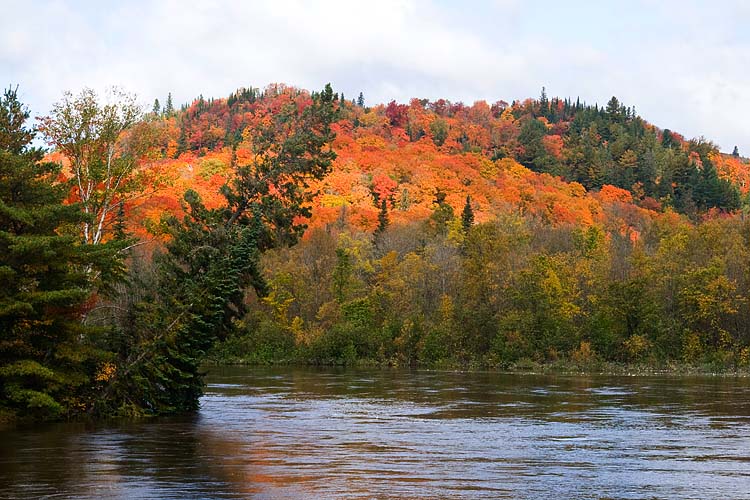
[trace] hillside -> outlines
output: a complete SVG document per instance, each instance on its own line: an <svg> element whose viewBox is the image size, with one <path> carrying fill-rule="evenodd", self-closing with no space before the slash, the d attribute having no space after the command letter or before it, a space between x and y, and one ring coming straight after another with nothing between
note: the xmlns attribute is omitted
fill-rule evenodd
<svg viewBox="0 0 750 500"><path fill-rule="evenodd" d="M389 217L394 224L429 217L437 190L445 191L447 203L459 211L469 196L478 222L490 220L501 213L520 212L554 223L595 224L639 232L642 221L672 210L694 219L710 212L727 214L739 208L749 189L750 169L744 159L720 153L710 141L685 139L678 134L652 126L614 98L603 108L555 98L549 100L544 94L537 100L472 104L413 99L409 104L392 103L369 107L349 101L339 101L340 111L333 148L338 155L329 176L312 187L320 194L314 199L311 227L330 225L344 216L351 225L370 232L376 227L382 199L386 198ZM286 106L303 106L310 96L306 91L274 84L264 90L242 89L225 99L198 99L178 111L156 108L149 118L153 143L143 168L158 170L164 183L154 196L138 203L141 215L155 219L163 209L175 208L186 187L196 189L210 204L235 165L248 161L252 155L252 133L265 116L280 112Z"/></svg>
<svg viewBox="0 0 750 500"><path fill-rule="evenodd" d="M566 360L585 365L601 361L713 363L717 366L743 366L750 361L750 305L746 299L750 279L742 262L747 257L746 224L738 214L747 202L749 167L745 158L724 154L704 139L691 140L648 123L614 98L604 108L543 96L537 100L466 104L413 99L410 103L369 106L337 98L338 117L332 125L336 158L329 173L309 186L314 192L306 237L295 248L267 251L262 262L268 285L267 295L246 297L252 308L235 335L216 348L217 359L256 362L350 363L362 359L383 363L511 366L515 363ZM178 111L154 110L147 120L155 139L142 168L163 182L156 195L132 205L134 228L155 225L165 210L180 211L180 195L187 189L196 189L210 207L223 205L219 190L238 167L260 161L253 154L273 122L310 104L310 93L276 84L263 90L243 89L225 99L199 99Z"/></svg>
<svg viewBox="0 0 750 500"><path fill-rule="evenodd" d="M1 315L12 340L4 343L3 374L14 399L6 406L11 415L33 415L42 403L49 419L82 413L117 414L169 413L196 409L203 386L201 365L208 357L221 362L335 364L363 363L420 366L517 368L559 363L575 369L596 369L609 363L730 370L750 368L750 224L744 217L748 192L748 164L738 155L722 155L713 144L656 128L613 98L604 109L558 98L471 105L420 100L369 107L342 99L329 85L317 93L276 85L263 90L243 89L225 99L200 99L176 112L169 100L143 117L132 96L120 92L117 103L100 105L93 90L66 95L38 125L55 150L41 163L42 151L31 146L36 131L23 126L29 115L11 88L0 103L2 253L6 287Z"/></svg>

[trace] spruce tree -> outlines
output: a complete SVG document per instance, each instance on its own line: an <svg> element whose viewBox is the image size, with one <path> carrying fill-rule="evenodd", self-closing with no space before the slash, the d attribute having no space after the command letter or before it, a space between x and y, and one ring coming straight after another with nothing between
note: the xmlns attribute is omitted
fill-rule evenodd
<svg viewBox="0 0 750 500"><path fill-rule="evenodd" d="M606 112L609 116L614 122L621 114L621 105L618 99L613 95L608 102L606 108Z"/></svg>
<svg viewBox="0 0 750 500"><path fill-rule="evenodd" d="M384 197L381 201L380 211L378 217L378 225L375 231L375 235L377 236L381 234L386 230L390 223L388 215L387 205L387 201Z"/></svg>
<svg viewBox="0 0 750 500"><path fill-rule="evenodd" d="M105 375L97 371L106 363L107 355L93 343L97 331L83 324L81 318L96 282L103 284L123 269L113 246L107 244L95 247L81 244L78 236L68 230L79 224L84 216L79 206L63 204L69 190L65 184L55 182L60 174L60 165L42 161L43 151L30 146L36 131L23 126L30 114L18 101L16 91L9 88L0 101L0 283L0 333L0 410L12 416L45 419L66 416L89 409L94 397L91 391Z"/></svg>
<svg viewBox="0 0 750 500"><path fill-rule="evenodd" d="M546 88L542 87L541 93L539 101L540 115L546 117L549 115L549 101L546 92Z"/></svg>
<svg viewBox="0 0 750 500"><path fill-rule="evenodd" d="M448 231L448 225L454 218L454 211L451 205L446 202L447 196L445 192L438 188L435 193L433 211L429 219L430 232L437 235L446 235Z"/></svg>
<svg viewBox="0 0 750 500"><path fill-rule="evenodd" d="M474 223L474 215L473 210L471 204L471 198L467 194L466 202L462 212L462 226L465 232L468 232L471 227Z"/></svg>
<svg viewBox="0 0 750 500"><path fill-rule="evenodd" d="M143 298L134 305L129 328L136 332L137 341L124 344L117 363L122 374L107 387L108 400L100 412L107 413L130 407L133 412L160 413L184 412L196 409L203 387L203 375L199 368L206 354L216 340L225 338L246 312L246 290L252 290L260 298L268 292L260 270L260 253L269 248L293 244L306 228L298 219L309 216L310 193L305 189L310 181L322 178L328 171L335 156L330 146L334 136L330 126L336 118L333 92L329 84L323 91L312 95L312 104L301 110L292 106L274 115L270 122L259 123L252 131L255 142L255 155L251 163L238 165L235 177L221 189L227 204L210 210L203 204L197 193L191 190L185 193L185 215L181 220L173 216L164 220L163 227L167 237L166 252L155 257L156 268L152 286L142 288Z"/></svg>
<svg viewBox="0 0 750 500"><path fill-rule="evenodd" d="M163 111L164 115L168 117L172 116L174 113L174 108L171 93L171 91L168 95L167 99L166 104Z"/></svg>

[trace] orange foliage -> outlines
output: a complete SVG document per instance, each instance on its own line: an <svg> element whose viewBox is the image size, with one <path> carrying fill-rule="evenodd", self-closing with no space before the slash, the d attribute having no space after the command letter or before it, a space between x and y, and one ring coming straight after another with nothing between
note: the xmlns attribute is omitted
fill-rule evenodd
<svg viewBox="0 0 750 500"><path fill-rule="evenodd" d="M564 146L562 137L559 135L548 135L543 137L543 144L547 152L554 157L558 159L562 159L562 151Z"/></svg>
<svg viewBox="0 0 750 500"><path fill-rule="evenodd" d="M439 189L447 194L446 201L458 214L470 195L476 222L486 222L503 213L514 212L556 224L599 225L637 240L645 220L657 217L658 202L645 198L638 207L629 191L607 185L591 194L580 184L529 170L508 156L518 151L519 126L508 103L498 102L491 107L484 101L475 102L471 107L442 100L431 103L415 99L408 105L392 103L365 109L346 103L340 105L345 112L333 128L337 135L333 147L338 155L329 174L309 187L317 193L312 202L311 228L335 224L343 220L363 230L372 231L377 226L379 209L374 198L388 200L389 219L393 225L426 219L433 212L435 192ZM247 133L250 124L261 124L286 106L304 107L310 103L310 93L280 84L265 88L263 98L238 100L229 105L226 99L197 100L179 117L163 118L157 141L163 159L144 159L144 167L163 177L158 191L126 207L132 231L139 237L146 237L146 227L158 221L165 213L180 214L182 197L186 189L195 189L209 207L220 206L224 201L218 190L232 176L233 166L247 164L253 160L253 137ZM722 156L714 160L720 175L738 182L746 193L750 187L750 169L738 159ZM544 148L552 157L563 158L563 130L552 129L553 134L543 137ZM445 122L447 137L441 147L434 144L429 126L437 117ZM174 159L182 127L185 131L189 151ZM224 142L229 137L237 137L234 149Z"/></svg>
<svg viewBox="0 0 750 500"><path fill-rule="evenodd" d="M604 202L611 202L632 203L632 194L628 191L614 186L608 185L603 185L599 193L600 199Z"/></svg>
<svg viewBox="0 0 750 500"><path fill-rule="evenodd" d="M731 155L719 154L713 154L709 157L716 167L717 172L719 176L732 182L740 189L741 194L746 195L750 190L750 165L745 160Z"/></svg>

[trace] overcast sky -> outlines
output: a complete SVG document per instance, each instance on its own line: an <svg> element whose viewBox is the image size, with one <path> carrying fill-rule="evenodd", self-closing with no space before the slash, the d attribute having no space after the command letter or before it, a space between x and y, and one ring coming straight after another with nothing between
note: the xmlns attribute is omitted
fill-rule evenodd
<svg viewBox="0 0 750 500"><path fill-rule="evenodd" d="M736 144L746 156L750 149L750 2L739 0L685 0L569 1L520 0L450 1L444 0L308 1L296 0L242 1L132 0L127 2L20 0L4 0L0 25L0 85L20 84L20 94L34 115L46 114L66 89L76 92L86 85L100 91L114 84L136 93L145 106L171 92L177 105L199 96L224 97L238 87L281 82L314 90L329 82L350 99L363 92L368 105L414 97L471 102L482 99L490 102L537 97L544 85L549 96L568 96L602 104L614 95L656 125L681 132L689 138L703 135L729 152Z"/></svg>

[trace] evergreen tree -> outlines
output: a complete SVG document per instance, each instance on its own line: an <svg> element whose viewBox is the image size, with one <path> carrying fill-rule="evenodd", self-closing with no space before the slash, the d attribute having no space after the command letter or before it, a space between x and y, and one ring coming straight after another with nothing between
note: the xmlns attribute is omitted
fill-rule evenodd
<svg viewBox="0 0 750 500"><path fill-rule="evenodd" d="M30 114L18 101L16 91L8 89L0 101L0 281L4 284L0 289L0 410L16 416L43 419L61 417L88 409L94 397L91 391L108 374L96 371L106 363L106 353L95 346L94 337L98 331L82 323L81 318L94 286L108 284L122 271L121 262L116 253L117 246L110 244L95 246L81 245L78 236L65 231L85 218L79 206L64 203L68 193L66 184L54 183L62 166L42 161L43 152L30 146L35 131L23 127Z"/></svg>
<svg viewBox="0 0 750 500"><path fill-rule="evenodd" d="M542 87L541 93L539 101L539 106L540 110L539 112L540 116L548 117L550 109L549 105L549 101L547 96L545 87Z"/></svg>
<svg viewBox="0 0 750 500"><path fill-rule="evenodd" d="M174 113L174 109L172 97L170 92L168 95L165 107L164 108L164 115L168 117L172 116Z"/></svg>
<svg viewBox="0 0 750 500"><path fill-rule="evenodd" d="M177 147L175 153L175 158L178 158L182 154L186 152L188 148L186 128L183 118L183 121L180 126L180 132L177 143Z"/></svg>
<svg viewBox="0 0 750 500"><path fill-rule="evenodd" d="M127 235L125 219L125 214L124 203L120 202L118 205L117 213L113 230L113 235L115 239L121 241L127 239Z"/></svg>
<svg viewBox="0 0 750 500"><path fill-rule="evenodd" d="M734 156L735 158L739 158L740 155L739 154L738 148L735 144L732 154L732 156Z"/></svg>
<svg viewBox="0 0 750 500"><path fill-rule="evenodd" d="M465 232L468 232L471 227L474 223L474 215L473 210L471 204L471 198L467 194L466 202L462 212L462 226Z"/></svg>
<svg viewBox="0 0 750 500"><path fill-rule="evenodd" d="M622 114L621 105L618 99L614 96L608 101L606 108L606 112L611 120L616 121L620 118Z"/></svg>
<svg viewBox="0 0 750 500"><path fill-rule="evenodd" d="M345 248L336 248L336 263L332 273L332 292L335 300L341 304L346 301L350 285L351 278L353 273L353 265L351 261L351 257Z"/></svg>
<svg viewBox="0 0 750 500"><path fill-rule="evenodd" d="M328 171L335 156L330 146L334 136L330 125L337 117L332 88L328 84L323 91L312 95L312 103L301 111L296 107L289 107L272 116L270 121L259 122L253 131L255 154L251 163L237 166L236 177L221 189L227 205L212 209L205 208L197 193L190 189L185 195L185 215L181 220L171 216L163 224L168 237L167 252L157 257L154 286L143 290L143 299L134 304L129 327L136 332L137 342L125 342L119 354L120 375L106 388L109 396L100 412L109 413L131 406L138 412L165 413L188 411L196 408L204 383L199 367L207 351L217 340L225 337L245 314L245 293L249 289L262 298L268 292L260 271L260 254L269 248L293 244L306 228L297 219L309 216L310 193L305 189L310 181L322 178Z"/></svg>
<svg viewBox="0 0 750 500"><path fill-rule="evenodd" d="M378 225L375 231L375 235L377 236L383 233L387 228L390 222L389 220L387 206L387 201L384 197L381 201L379 214L378 217Z"/></svg>
<svg viewBox="0 0 750 500"><path fill-rule="evenodd" d="M159 101L157 97L154 101L152 111L153 115L157 116L160 114L161 110L160 102Z"/></svg>
<svg viewBox="0 0 750 500"><path fill-rule="evenodd" d="M364 107L365 103L364 97L362 92L360 92L358 97L357 100L357 106L362 107Z"/></svg>
<svg viewBox="0 0 750 500"><path fill-rule="evenodd" d="M547 154L542 141L547 132L545 125L537 119L530 117L522 124L519 135L518 140L523 147L523 152L519 157L520 162L525 166L533 170L540 171L544 171L544 158Z"/></svg>
<svg viewBox="0 0 750 500"><path fill-rule="evenodd" d="M674 138L671 131L668 129L664 129L662 133L662 147L667 148L674 148L679 146L679 144Z"/></svg>
<svg viewBox="0 0 750 500"><path fill-rule="evenodd" d="M452 206L448 204L446 200L447 196L445 192L440 189L437 189L435 195L433 212L430 216L429 225L432 233L440 235L445 235L448 231L448 225L455 217L454 211Z"/></svg>

